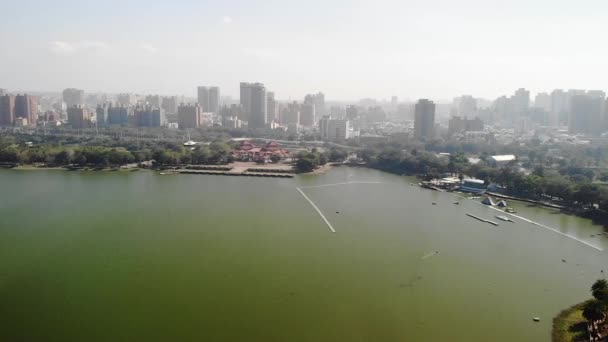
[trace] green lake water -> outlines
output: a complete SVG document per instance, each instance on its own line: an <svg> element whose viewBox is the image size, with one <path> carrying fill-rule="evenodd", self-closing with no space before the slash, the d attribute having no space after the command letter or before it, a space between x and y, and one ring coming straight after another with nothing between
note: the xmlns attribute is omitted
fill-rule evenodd
<svg viewBox="0 0 608 342"><path fill-rule="evenodd" d="M326 174L277 179L199 175L161 175L147 171L131 172L0 171L0 341L475 341L550 341L551 319L564 308L588 298L591 283L608 271L606 253L582 243L586 242L602 250L608 248L608 237L595 235L603 230L589 221L550 210L510 202L519 215L562 232L569 236L517 219L515 224L494 219L497 212L474 201L410 186L411 179L366 169L338 168ZM337 232L333 233L311 205L297 190L299 186L316 205ZM466 212L501 223L498 228L465 216Z"/></svg>

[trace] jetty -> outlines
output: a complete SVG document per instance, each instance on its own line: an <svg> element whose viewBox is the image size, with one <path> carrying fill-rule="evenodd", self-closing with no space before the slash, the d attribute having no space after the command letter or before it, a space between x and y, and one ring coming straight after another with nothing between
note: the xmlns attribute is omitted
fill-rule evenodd
<svg viewBox="0 0 608 342"><path fill-rule="evenodd" d="M480 221L486 223L496 226L499 226L499 224L493 221L487 220L469 213L465 214L470 217Z"/></svg>

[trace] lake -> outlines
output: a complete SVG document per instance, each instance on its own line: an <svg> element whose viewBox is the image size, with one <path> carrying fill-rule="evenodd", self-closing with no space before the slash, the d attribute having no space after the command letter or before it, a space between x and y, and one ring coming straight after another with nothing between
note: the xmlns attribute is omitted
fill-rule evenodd
<svg viewBox="0 0 608 342"><path fill-rule="evenodd" d="M324 175L305 175L290 179L276 179L198 175L162 175L152 172L85 172L0 170L0 313L2 341L456 341L550 341L551 320L560 310L590 297L589 286L604 275L608 240L591 221L524 204L509 203L523 217L544 225L540 226L515 218L515 224L495 219L498 212L473 201L409 185L412 179L360 168L337 168ZM501 224L497 227L469 218L466 212ZM316 205L336 232L332 230L298 188Z"/></svg>

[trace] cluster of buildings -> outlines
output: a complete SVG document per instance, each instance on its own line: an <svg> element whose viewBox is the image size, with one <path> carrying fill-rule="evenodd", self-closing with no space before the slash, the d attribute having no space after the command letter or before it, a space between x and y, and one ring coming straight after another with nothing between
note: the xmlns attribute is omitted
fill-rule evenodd
<svg viewBox="0 0 608 342"><path fill-rule="evenodd" d="M233 150L231 154L235 161L249 161L261 163L269 163L275 158L278 160L285 160L291 157L288 150L284 149L276 142L272 141L263 146L258 146L248 140L246 140L241 142L240 146Z"/></svg>
<svg viewBox="0 0 608 342"><path fill-rule="evenodd" d="M4 94L4 90L0 96L0 126L16 126L20 127L25 126L32 126L37 124L38 118L38 112L37 97L25 94L19 95Z"/></svg>

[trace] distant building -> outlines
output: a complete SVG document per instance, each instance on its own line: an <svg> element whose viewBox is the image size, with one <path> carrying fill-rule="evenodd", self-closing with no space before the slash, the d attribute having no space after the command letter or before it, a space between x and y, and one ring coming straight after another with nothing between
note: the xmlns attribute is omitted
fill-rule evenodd
<svg viewBox="0 0 608 342"><path fill-rule="evenodd" d="M112 104L110 104L107 109L107 125L120 125L125 126L129 124L129 108L123 105L116 106L112 106Z"/></svg>
<svg viewBox="0 0 608 342"><path fill-rule="evenodd" d="M276 101L274 92L267 92L267 118L268 122L279 122L279 106L277 102Z"/></svg>
<svg viewBox="0 0 608 342"><path fill-rule="evenodd" d="M76 105L72 107L68 108L68 124L73 128L78 129L82 129L91 127L91 114L86 107Z"/></svg>
<svg viewBox="0 0 608 342"><path fill-rule="evenodd" d="M209 108L204 111L219 114L220 108L220 88L215 86L209 88Z"/></svg>
<svg viewBox="0 0 608 342"><path fill-rule="evenodd" d="M193 129L201 127L203 124L203 107L198 103L194 105L180 105L178 108L178 127L181 129L187 129L191 128Z"/></svg>
<svg viewBox="0 0 608 342"><path fill-rule="evenodd" d="M570 133L597 134L601 133L603 126L604 111L605 99L598 96L596 97L588 95L575 95L570 100L570 104L569 129Z"/></svg>
<svg viewBox="0 0 608 342"><path fill-rule="evenodd" d="M510 163L515 162L518 158L514 155L497 155L489 157L488 162L491 166L495 167L499 167L507 165Z"/></svg>
<svg viewBox="0 0 608 342"><path fill-rule="evenodd" d="M322 140L329 141L340 141L347 140L357 135L356 134L349 120L341 119L332 119L328 116L324 116L319 122L319 128L321 135Z"/></svg>
<svg viewBox="0 0 608 342"><path fill-rule="evenodd" d="M291 102L281 109L280 122L283 125L295 124L300 125L300 105L296 102Z"/></svg>
<svg viewBox="0 0 608 342"><path fill-rule="evenodd" d="M301 105L300 118L300 123L302 126L309 127L316 126L316 115L315 108L314 104L310 103L305 103Z"/></svg>
<svg viewBox="0 0 608 342"><path fill-rule="evenodd" d="M172 96L168 97L163 97L161 107L165 112L167 114L173 115L177 114L178 108L178 100L176 96Z"/></svg>
<svg viewBox="0 0 608 342"><path fill-rule="evenodd" d="M0 88L0 97L5 95L7 94L7 90L2 88Z"/></svg>
<svg viewBox="0 0 608 342"><path fill-rule="evenodd" d="M248 119L248 127L255 129L267 127L268 122L267 113L267 100L266 89L262 83L243 83L240 84L241 100L241 104L245 113L245 115Z"/></svg>
<svg viewBox="0 0 608 342"><path fill-rule="evenodd" d="M27 119L27 125L32 126L36 125L38 113L38 102L36 97L29 95L25 94L23 95L17 95L15 98L14 116L16 120L18 118L23 118Z"/></svg>
<svg viewBox="0 0 608 342"><path fill-rule="evenodd" d="M359 118L359 115L357 106L353 105L351 105L346 108L346 119L351 120L355 120Z"/></svg>
<svg viewBox="0 0 608 342"><path fill-rule="evenodd" d="M163 126L166 122L165 116L163 111L159 108L155 108L150 106L140 106L135 108L133 122L135 127L159 127Z"/></svg>
<svg viewBox="0 0 608 342"><path fill-rule="evenodd" d="M68 108L70 108L76 106L83 106L85 103L85 95L84 90L80 89L70 88L66 88L68 89L63 90L63 100L66 104Z"/></svg>
<svg viewBox="0 0 608 342"><path fill-rule="evenodd" d="M477 101L470 95L464 95L454 100L457 106L457 111L459 116L464 118L473 117L477 115Z"/></svg>
<svg viewBox="0 0 608 342"><path fill-rule="evenodd" d="M425 99L421 99L416 103L415 108L414 136L417 139L434 139L435 114L435 105L432 101Z"/></svg>
<svg viewBox="0 0 608 342"><path fill-rule="evenodd" d="M120 105L127 106L125 107L133 106L137 104L137 96L133 94L127 93L117 94L117 103Z"/></svg>
<svg viewBox="0 0 608 342"><path fill-rule="evenodd" d="M237 129L242 127L242 123L241 120L239 120L237 116L223 116L222 119L222 126L228 128L233 129Z"/></svg>
<svg viewBox="0 0 608 342"><path fill-rule="evenodd" d="M538 93L535 98L534 105L534 107L542 109L546 111L546 112L550 112L551 110L551 96L547 93Z"/></svg>
<svg viewBox="0 0 608 342"><path fill-rule="evenodd" d="M153 107L161 108L161 97L158 95L147 95L145 99L146 104Z"/></svg>
<svg viewBox="0 0 608 342"><path fill-rule="evenodd" d="M9 94L0 97L0 126L11 126L14 124L15 116L15 96Z"/></svg>
<svg viewBox="0 0 608 342"><path fill-rule="evenodd" d="M450 118L448 126L448 135L450 136L456 133L466 132L471 131L483 131L484 127L484 123L481 119L477 118L473 119L466 119L468 118L463 119L459 116L455 116Z"/></svg>
<svg viewBox="0 0 608 342"><path fill-rule="evenodd" d="M316 94L309 94L305 96L304 103L306 105L313 105L315 114L317 117L321 117L325 116L326 112L325 105L325 97L323 93L320 92ZM316 121L316 119L312 121Z"/></svg>
<svg viewBox="0 0 608 342"><path fill-rule="evenodd" d="M107 103L102 105L98 105L96 108L96 122L98 127L106 126L108 123L108 107Z"/></svg>

